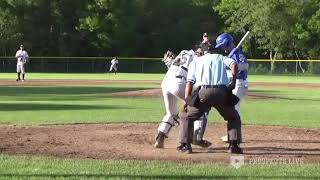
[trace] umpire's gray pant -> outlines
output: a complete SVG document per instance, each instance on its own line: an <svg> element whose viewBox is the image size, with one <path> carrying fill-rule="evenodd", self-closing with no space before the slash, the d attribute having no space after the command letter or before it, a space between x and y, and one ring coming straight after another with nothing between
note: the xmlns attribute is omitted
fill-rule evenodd
<svg viewBox="0 0 320 180"><path fill-rule="evenodd" d="M229 140L238 140L237 134L241 129L241 124L240 117L238 113L233 106L227 105L227 91L226 87L215 87L213 88L201 88L199 94L200 102L198 107L194 107L188 106L187 113L183 113L181 116L180 135L180 143L192 143L193 135L194 124L193 122L201 117L205 112L209 111L211 107L214 107L227 122L227 126L228 130Z"/></svg>

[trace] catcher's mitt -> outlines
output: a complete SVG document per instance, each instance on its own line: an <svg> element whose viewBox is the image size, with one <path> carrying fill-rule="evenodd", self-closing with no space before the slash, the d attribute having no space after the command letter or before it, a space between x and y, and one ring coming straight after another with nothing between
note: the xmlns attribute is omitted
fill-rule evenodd
<svg viewBox="0 0 320 180"><path fill-rule="evenodd" d="M164 55L163 59L162 60L168 68L170 67L173 62L175 58L175 56L173 52L168 50Z"/></svg>

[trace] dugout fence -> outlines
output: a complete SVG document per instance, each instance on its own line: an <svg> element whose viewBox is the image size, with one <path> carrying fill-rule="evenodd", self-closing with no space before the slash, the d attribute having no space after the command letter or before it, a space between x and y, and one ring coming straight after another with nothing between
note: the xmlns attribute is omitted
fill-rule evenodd
<svg viewBox="0 0 320 180"><path fill-rule="evenodd" d="M113 57L30 57L30 61L27 65L27 72L68 73L105 73L109 70L110 62ZM307 73L310 74L320 74L320 60L275 60L271 61L268 59L248 59L250 65L249 70L249 74L293 74L298 75ZM119 61L119 72L134 73L164 73L167 69L163 62L161 62L161 58L152 58L130 57L118 57ZM15 72L16 66L16 58L12 57L0 57L0 63L1 61L0 70L2 72Z"/></svg>

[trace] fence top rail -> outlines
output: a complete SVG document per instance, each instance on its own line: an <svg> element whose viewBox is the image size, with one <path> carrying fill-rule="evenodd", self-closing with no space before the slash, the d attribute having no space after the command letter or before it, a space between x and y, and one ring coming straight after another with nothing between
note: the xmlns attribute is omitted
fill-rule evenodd
<svg viewBox="0 0 320 180"><path fill-rule="evenodd" d="M115 57L95 57L91 56L85 57L54 57L36 56L31 56L30 59L53 59L57 60L59 59L63 60L67 59L68 60L78 60L82 59L89 60L110 60L114 58ZM277 60L263 59L248 59L249 62L320 62L320 60L307 59L301 60L287 60L281 59ZM127 60L162 60L162 58L148 57L118 57L118 59ZM13 56L0 56L0 59L15 59L15 57Z"/></svg>
<svg viewBox="0 0 320 180"><path fill-rule="evenodd" d="M287 60L281 59L277 60L279 59L274 60L266 59L248 59L248 61L255 62L320 62L320 60L305 59L301 60Z"/></svg>
<svg viewBox="0 0 320 180"><path fill-rule="evenodd" d="M91 56L73 57L74 56L66 57L55 57L37 56L31 56L28 58L33 59L65 59L76 60L80 59L93 60L97 59L100 60L110 60L114 58L115 57L95 57ZM132 60L162 60L162 58L150 57L117 57L117 59ZM13 59L16 57L12 56L0 56L0 59Z"/></svg>

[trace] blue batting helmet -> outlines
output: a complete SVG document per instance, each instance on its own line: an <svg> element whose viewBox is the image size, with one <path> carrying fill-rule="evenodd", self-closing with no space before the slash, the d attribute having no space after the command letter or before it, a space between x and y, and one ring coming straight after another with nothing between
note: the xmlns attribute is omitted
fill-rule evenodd
<svg viewBox="0 0 320 180"><path fill-rule="evenodd" d="M226 33L222 33L224 34L219 35L216 40L216 44L215 48L220 48L225 47L229 45L233 42L233 38L230 34Z"/></svg>

